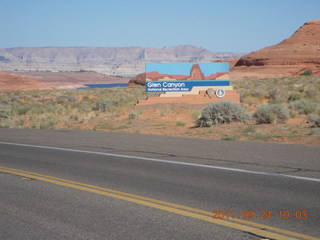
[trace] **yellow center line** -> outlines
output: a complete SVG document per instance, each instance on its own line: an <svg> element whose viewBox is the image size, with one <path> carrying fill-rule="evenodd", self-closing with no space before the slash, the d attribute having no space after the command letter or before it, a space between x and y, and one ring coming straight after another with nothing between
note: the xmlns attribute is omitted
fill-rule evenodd
<svg viewBox="0 0 320 240"><path fill-rule="evenodd" d="M224 219L213 219L211 212L201 210L181 205L145 197L137 195L100 187L92 185L69 180L31 172L0 166L0 172L8 173L38 180L58 185L89 192L101 195L119 199L130 202L162 210L181 215L190 217L212 223L251 233L268 238L277 239L295 239L320 240L320 239L305 235L281 229L236 218Z"/></svg>

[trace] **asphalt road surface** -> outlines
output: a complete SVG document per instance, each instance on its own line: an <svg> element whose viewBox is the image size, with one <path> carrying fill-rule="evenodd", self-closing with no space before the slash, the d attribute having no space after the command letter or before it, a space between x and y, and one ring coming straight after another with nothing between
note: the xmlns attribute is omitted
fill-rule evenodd
<svg viewBox="0 0 320 240"><path fill-rule="evenodd" d="M226 141L132 134L87 131L0 129L0 239L320 239L320 147L295 145Z"/></svg>

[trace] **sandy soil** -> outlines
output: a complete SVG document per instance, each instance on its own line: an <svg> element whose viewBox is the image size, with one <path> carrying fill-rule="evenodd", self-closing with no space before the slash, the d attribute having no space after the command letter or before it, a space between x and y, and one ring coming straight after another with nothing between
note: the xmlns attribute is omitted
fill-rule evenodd
<svg viewBox="0 0 320 240"><path fill-rule="evenodd" d="M21 90L40 89L73 89L85 87L84 84L97 84L102 83L106 84L113 83L126 83L130 80L124 78L108 76L92 72L0 72L0 90L9 91Z"/></svg>
<svg viewBox="0 0 320 240"><path fill-rule="evenodd" d="M93 128L96 122L92 121L84 125L79 126L79 128L86 129L92 129L106 131L116 131L138 133L145 134L164 135L225 140L250 141L283 143L287 144L320 145L320 129L313 127L313 123L308 122L307 117L302 115L289 119L284 124L257 124L253 121L249 123L240 123L236 122L229 124L218 125L210 128L200 128L196 127L195 121L201 113L201 109L205 106L196 105L165 104L167 105L137 106L136 109L137 116L133 119L129 119L129 114L132 113L132 109L119 113L117 117L105 124L99 124Z"/></svg>

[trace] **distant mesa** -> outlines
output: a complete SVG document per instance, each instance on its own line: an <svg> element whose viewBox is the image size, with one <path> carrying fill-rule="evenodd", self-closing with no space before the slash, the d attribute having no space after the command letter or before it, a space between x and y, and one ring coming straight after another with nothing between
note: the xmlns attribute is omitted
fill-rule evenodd
<svg viewBox="0 0 320 240"><path fill-rule="evenodd" d="M189 62L193 61L202 62L210 62L216 60L242 56L242 53L233 53L225 52L215 53L200 47L189 45L181 45L177 46L170 46L162 48L125 47L49 47L21 48L0 48L0 71L13 71L17 69L20 71L50 71L55 72L78 71L82 69L88 71L92 71L106 75L132 77L144 71L145 63L176 62Z"/></svg>

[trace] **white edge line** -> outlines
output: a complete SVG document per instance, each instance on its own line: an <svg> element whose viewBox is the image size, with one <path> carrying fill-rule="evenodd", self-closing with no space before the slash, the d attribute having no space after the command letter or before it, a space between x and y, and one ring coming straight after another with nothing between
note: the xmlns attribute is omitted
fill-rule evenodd
<svg viewBox="0 0 320 240"><path fill-rule="evenodd" d="M254 171L241 169L221 167L217 166L208 165L192 163L182 162L178 162L174 161L157 159L153 158L134 156L108 153L91 151L74 149L54 147L38 145L25 144L5 142L0 142L0 144L6 145L10 145L27 147L47 149L65 151L83 153L99 155L107 156L111 156L123 158L136 159L147 161L166 163L172 164L189 166L207 168L223 170L228 171L239 172L260 175L273 176L291 178L301 180L311 181L316 182L320 182L320 179L314 178L296 176L281 174L265 172Z"/></svg>

